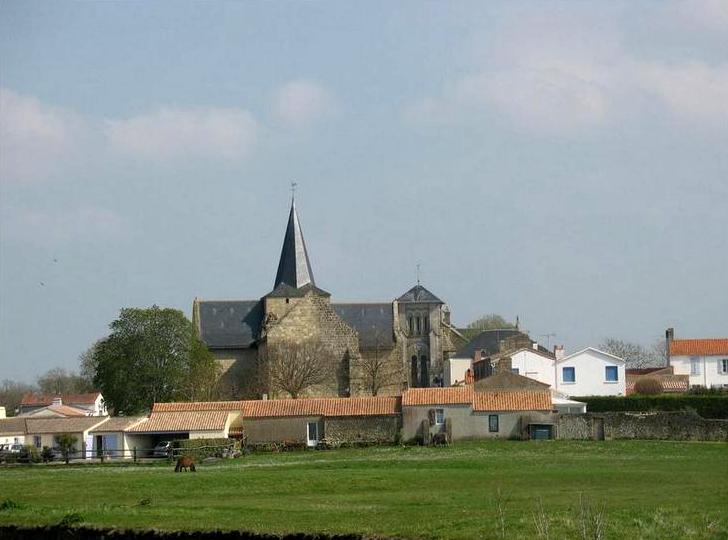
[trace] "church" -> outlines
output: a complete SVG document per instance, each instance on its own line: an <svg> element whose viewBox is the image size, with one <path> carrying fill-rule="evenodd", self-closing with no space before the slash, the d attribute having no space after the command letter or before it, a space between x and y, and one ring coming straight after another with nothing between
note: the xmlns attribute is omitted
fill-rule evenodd
<svg viewBox="0 0 728 540"><path fill-rule="evenodd" d="M222 392L229 398L289 397L289 393L273 386L265 373L265 359L272 350L289 350L299 344L314 341L324 348L332 359L330 373L325 379L305 390L305 396L395 395L410 387L438 386L442 384L443 363L468 341L451 325L449 310L445 303L419 283L392 301L372 303L336 303L331 301L331 295L316 284L295 202L292 200L278 267L272 290L259 299L222 301L194 299L192 311L193 323L201 338L220 363Z"/></svg>

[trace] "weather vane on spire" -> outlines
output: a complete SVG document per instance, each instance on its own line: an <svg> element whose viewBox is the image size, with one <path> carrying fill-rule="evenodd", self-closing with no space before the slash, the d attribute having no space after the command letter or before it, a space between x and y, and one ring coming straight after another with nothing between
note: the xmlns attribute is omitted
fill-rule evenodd
<svg viewBox="0 0 728 540"><path fill-rule="evenodd" d="M416 265L416 277L418 287L420 285L421 271L421 263L418 262Z"/></svg>
<svg viewBox="0 0 728 540"><path fill-rule="evenodd" d="M295 200L295 193L297 185L297 182L293 181L291 181L290 186L292 201Z"/></svg>

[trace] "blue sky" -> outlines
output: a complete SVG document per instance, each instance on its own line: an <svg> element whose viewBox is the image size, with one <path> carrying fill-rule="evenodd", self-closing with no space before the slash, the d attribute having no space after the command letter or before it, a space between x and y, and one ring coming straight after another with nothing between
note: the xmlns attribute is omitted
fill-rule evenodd
<svg viewBox="0 0 728 540"><path fill-rule="evenodd" d="M493 311L521 321L534 337L551 333L571 351L611 336L651 344L671 325L679 337L728 335L728 4L720 0L669 2L508 2L368 2L205 2L2 2L0 17L0 377L29 380L53 366L76 368L78 355L104 334L121 307L163 305L190 311L193 298L258 298L271 289L287 216L290 180L298 182L298 205L317 283L339 301L391 300L414 284L416 263L421 263L423 283L449 304L457 324Z"/></svg>

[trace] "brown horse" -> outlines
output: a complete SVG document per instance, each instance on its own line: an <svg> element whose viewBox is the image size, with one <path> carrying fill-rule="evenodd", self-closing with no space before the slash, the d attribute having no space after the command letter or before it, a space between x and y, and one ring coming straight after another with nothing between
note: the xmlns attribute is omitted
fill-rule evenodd
<svg viewBox="0 0 728 540"><path fill-rule="evenodd" d="M193 458L186 456L181 456L177 461L175 468L175 472L180 472L184 469L185 472L189 471L196 472L195 465Z"/></svg>

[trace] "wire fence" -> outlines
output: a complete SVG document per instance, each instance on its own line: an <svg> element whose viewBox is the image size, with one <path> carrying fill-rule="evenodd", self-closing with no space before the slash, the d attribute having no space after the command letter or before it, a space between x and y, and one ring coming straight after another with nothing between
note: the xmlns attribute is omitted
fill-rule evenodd
<svg viewBox="0 0 728 540"><path fill-rule="evenodd" d="M66 449L57 447L53 448L46 447L41 449L29 445L16 452L0 452L0 463L14 463L81 462L102 462L117 460L130 460L134 462L166 459L171 462L182 456L189 455L195 457L233 457L235 453L235 442L233 440L228 444L162 448L134 447L117 448L99 447L86 448L84 444L79 448L70 448Z"/></svg>

